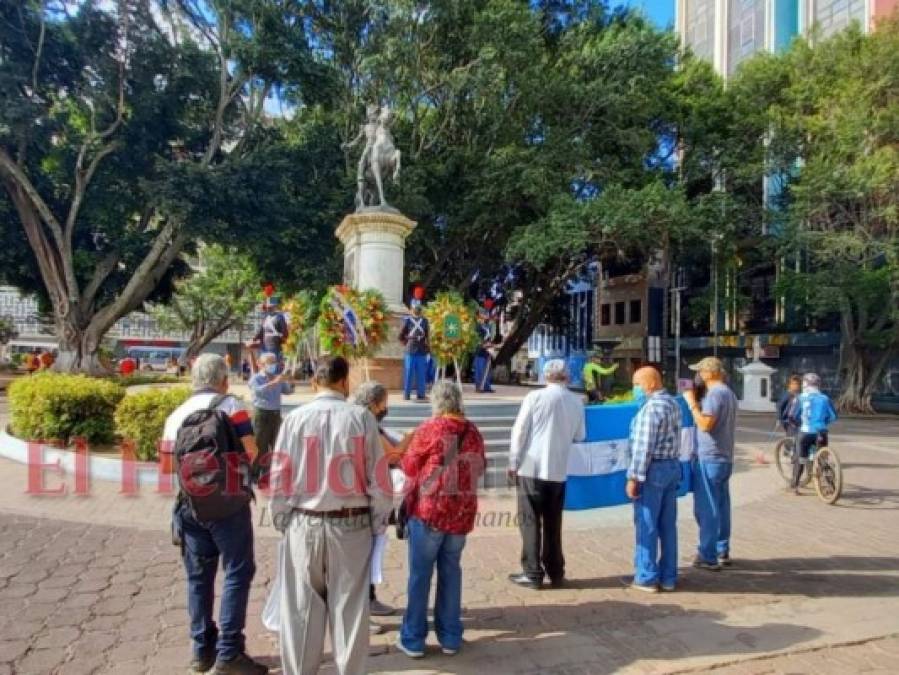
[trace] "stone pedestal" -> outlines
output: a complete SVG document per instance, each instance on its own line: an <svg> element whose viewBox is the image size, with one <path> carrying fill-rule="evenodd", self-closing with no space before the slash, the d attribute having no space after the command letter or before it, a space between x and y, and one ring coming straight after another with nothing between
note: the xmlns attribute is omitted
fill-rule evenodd
<svg viewBox="0 0 899 675"><path fill-rule="evenodd" d="M390 313L387 336L376 357L368 359L368 364L370 379L378 382L391 390L401 390L403 385L403 367L404 351L403 346L399 341L399 333L401 329L404 313ZM362 360L353 360L351 363L350 386L352 390L365 380L364 364Z"/></svg>
<svg viewBox="0 0 899 675"><path fill-rule="evenodd" d="M336 230L336 235L344 247L344 284L360 290L372 288L383 293L390 311L401 313L405 310L403 303L405 240L417 224L394 210L372 208L346 216Z"/></svg>
<svg viewBox="0 0 899 675"><path fill-rule="evenodd" d="M391 313L387 337L376 357L368 359L369 373L371 378L394 390L402 388L403 366L403 348L398 338L406 308L403 302L405 241L417 224L395 210L389 208L370 208L346 216L338 227L335 234L344 246L344 284L360 290L372 288L382 292ZM362 360L351 364L351 389L363 381L365 375Z"/></svg>
<svg viewBox="0 0 899 675"><path fill-rule="evenodd" d="M739 410L759 412L775 412L777 406L771 399L771 375L775 369L757 360L738 370L743 374L743 398L739 402Z"/></svg>

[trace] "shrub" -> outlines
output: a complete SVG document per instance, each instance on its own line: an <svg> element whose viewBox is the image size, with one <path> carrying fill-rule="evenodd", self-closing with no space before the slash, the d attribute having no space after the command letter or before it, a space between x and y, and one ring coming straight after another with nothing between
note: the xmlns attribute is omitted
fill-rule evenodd
<svg viewBox="0 0 899 675"><path fill-rule="evenodd" d="M90 443L108 443L114 440L114 429L113 418L116 407L125 395L125 391L120 385L106 380L80 375L41 372L31 376L18 378L10 384L8 393L11 411L11 429L13 434L27 440L49 440L58 439L67 444L73 437L82 436Z"/></svg>
<svg viewBox="0 0 899 675"><path fill-rule="evenodd" d="M148 384L173 384L183 381L177 375L165 374L143 373L137 373L125 376L115 376L114 381L125 387Z"/></svg>
<svg viewBox="0 0 899 675"><path fill-rule="evenodd" d="M152 461L158 459L157 442L161 439L166 418L191 395L191 388L187 386L168 388L154 388L126 395L119 404L115 412L116 430L121 437L134 443L136 457L141 460Z"/></svg>

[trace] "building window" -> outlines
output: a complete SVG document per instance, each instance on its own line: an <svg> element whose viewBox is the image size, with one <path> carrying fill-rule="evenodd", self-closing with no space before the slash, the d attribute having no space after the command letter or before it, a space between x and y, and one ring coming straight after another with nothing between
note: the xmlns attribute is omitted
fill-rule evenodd
<svg viewBox="0 0 899 675"><path fill-rule="evenodd" d="M604 303L601 305L601 309L600 324L603 326L607 326L611 324L611 305L608 303Z"/></svg>
<svg viewBox="0 0 899 675"><path fill-rule="evenodd" d="M640 323L642 320L642 305L641 300L630 300L630 323Z"/></svg>
<svg viewBox="0 0 899 675"><path fill-rule="evenodd" d="M614 316L616 325L623 325L625 322L625 302L615 302L615 311Z"/></svg>

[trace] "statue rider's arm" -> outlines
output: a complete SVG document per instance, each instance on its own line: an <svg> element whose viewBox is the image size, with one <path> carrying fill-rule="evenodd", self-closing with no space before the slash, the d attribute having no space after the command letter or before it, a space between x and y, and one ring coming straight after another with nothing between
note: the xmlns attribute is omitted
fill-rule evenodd
<svg viewBox="0 0 899 675"><path fill-rule="evenodd" d="M355 138L351 141L343 143L341 147L345 149L351 148L358 144L364 136L364 128L360 128L359 132Z"/></svg>

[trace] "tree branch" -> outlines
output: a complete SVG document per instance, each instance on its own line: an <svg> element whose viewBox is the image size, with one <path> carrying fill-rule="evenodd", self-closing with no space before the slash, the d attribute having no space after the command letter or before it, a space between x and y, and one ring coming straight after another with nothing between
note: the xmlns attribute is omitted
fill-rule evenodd
<svg viewBox="0 0 899 675"><path fill-rule="evenodd" d="M84 307L88 308L92 305L99 290L104 282L116 267L120 259L120 255L118 251L114 251L109 253L98 263L90 280L83 291L81 298L81 302Z"/></svg>

